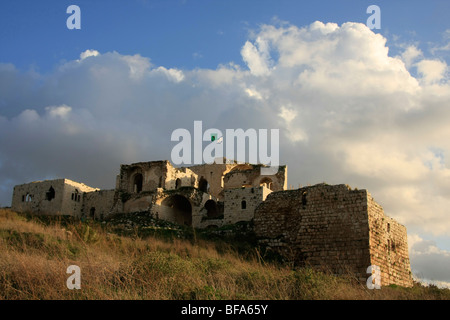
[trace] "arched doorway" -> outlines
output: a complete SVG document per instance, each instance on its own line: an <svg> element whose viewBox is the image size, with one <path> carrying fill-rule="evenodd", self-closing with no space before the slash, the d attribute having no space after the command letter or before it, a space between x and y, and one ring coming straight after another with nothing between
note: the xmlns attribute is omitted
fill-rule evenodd
<svg viewBox="0 0 450 320"><path fill-rule="evenodd" d="M135 175L133 181L133 192L136 193L140 193L142 191L143 181L143 175L139 173Z"/></svg>
<svg viewBox="0 0 450 320"><path fill-rule="evenodd" d="M90 218L95 219L95 207L91 207L90 210Z"/></svg>
<svg viewBox="0 0 450 320"><path fill-rule="evenodd" d="M192 224L192 206L189 200L185 197L181 195L172 195L162 201L161 205L168 208L166 212L168 220L172 220L172 221L182 225L191 226Z"/></svg>
<svg viewBox="0 0 450 320"><path fill-rule="evenodd" d="M205 178L201 177L199 182L198 189L206 193L208 192L208 182Z"/></svg>

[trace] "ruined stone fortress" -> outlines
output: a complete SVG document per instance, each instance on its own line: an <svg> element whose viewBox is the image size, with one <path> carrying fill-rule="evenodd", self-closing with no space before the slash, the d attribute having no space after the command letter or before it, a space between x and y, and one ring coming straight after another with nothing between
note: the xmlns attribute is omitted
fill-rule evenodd
<svg viewBox="0 0 450 320"><path fill-rule="evenodd" d="M243 164L226 161L180 168L175 167L168 161L152 161L120 166L120 173L116 179L116 187L112 190L100 190L66 179L40 181L14 186L12 209L19 212L31 212L36 214L67 215L83 218L103 219L115 213L147 212L153 217L197 228L216 228L244 221L252 221L258 242L283 256L297 266L323 267L336 274L352 274L363 282L370 276L366 269L373 264L381 269L381 286L393 284L409 287L413 284L410 267L406 228L384 214L383 210L366 190L352 190L349 186L320 184L287 191L287 166L280 166L276 174L261 176L261 165Z"/></svg>

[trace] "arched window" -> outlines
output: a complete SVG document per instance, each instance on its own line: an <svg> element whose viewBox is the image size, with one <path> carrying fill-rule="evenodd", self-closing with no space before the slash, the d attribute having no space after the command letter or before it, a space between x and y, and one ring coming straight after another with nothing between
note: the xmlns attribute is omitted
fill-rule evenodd
<svg viewBox="0 0 450 320"><path fill-rule="evenodd" d="M199 182L199 188L198 186L199 190L200 190L204 192L208 192L208 181L202 177L201 178Z"/></svg>
<svg viewBox="0 0 450 320"><path fill-rule="evenodd" d="M244 200L242 200L241 205L241 209L246 209L246 201Z"/></svg>
<svg viewBox="0 0 450 320"><path fill-rule="evenodd" d="M133 185L133 191L136 193L140 193L142 190L143 182L143 178L142 174L139 173L134 176Z"/></svg>
<svg viewBox="0 0 450 320"><path fill-rule="evenodd" d="M303 192L302 197L302 205L305 206L307 205L307 197L306 199L307 195L307 192Z"/></svg>
<svg viewBox="0 0 450 320"><path fill-rule="evenodd" d="M266 177L262 179L261 178L260 185L261 186L265 186L267 188L271 190L273 190L273 183L271 179L267 177Z"/></svg>
<svg viewBox="0 0 450 320"><path fill-rule="evenodd" d="M72 200L80 202L78 201L80 201L80 197L78 189L74 189L76 190L72 193Z"/></svg>

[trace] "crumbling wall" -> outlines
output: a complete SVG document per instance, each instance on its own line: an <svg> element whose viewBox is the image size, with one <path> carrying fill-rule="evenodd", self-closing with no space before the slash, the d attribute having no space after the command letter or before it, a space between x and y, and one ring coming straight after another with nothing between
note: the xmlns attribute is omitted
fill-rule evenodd
<svg viewBox="0 0 450 320"><path fill-rule="evenodd" d="M256 235L261 243L278 252L298 266L309 266L326 269L336 274L351 274L362 281L366 281L370 275L366 273L369 266L374 265L380 266L382 271L381 278L382 285L394 284L407 286L412 283L409 273L409 261L407 253L406 230L392 219L386 217L380 206L369 196L366 190L353 190L345 185L332 186L324 184L280 192L275 192L269 195L266 200L256 208L254 221ZM381 245L375 250L374 246L379 242L384 245L389 239L399 245L399 249L394 254ZM390 234L383 228L383 224L379 221L390 221ZM396 261L395 267L391 264Z"/></svg>
<svg viewBox="0 0 450 320"><path fill-rule="evenodd" d="M145 191L155 191L159 187L165 187L164 183L166 179L167 171L167 167L171 164L167 161L154 161L150 162L145 162L135 163L128 165L120 165L120 172L118 182L119 190L125 191L129 193L136 193L135 182L135 177L138 175L142 175L142 181L141 190L138 192Z"/></svg>
<svg viewBox="0 0 450 320"><path fill-rule="evenodd" d="M220 200L223 200L223 190L224 186L223 181L223 176L233 168L236 165L227 163L225 159L223 164L218 163L198 165L189 167L197 176L197 182L196 187L200 189L200 180L202 179L206 180L209 186L208 191L212 196Z"/></svg>
<svg viewBox="0 0 450 320"><path fill-rule="evenodd" d="M181 187L198 187L199 177L193 171L188 168L176 168L171 166L167 166L167 172L165 182L165 188L169 190L173 190L177 189Z"/></svg>
<svg viewBox="0 0 450 320"><path fill-rule="evenodd" d="M224 176L224 189L231 189L245 187L257 187L264 185L273 191L279 191L287 189L287 166L280 166L278 170L275 174L271 175L261 175L261 171L262 165L256 165L247 164L243 165L238 165L229 172Z"/></svg>
<svg viewBox="0 0 450 320"><path fill-rule="evenodd" d="M413 285L412 280L407 240L407 232L405 227L393 219L385 215L382 207L376 203L370 194L368 194L368 211L370 234L370 241L371 263L380 267L381 275L381 285L387 285L392 283L408 287Z"/></svg>
<svg viewBox="0 0 450 320"><path fill-rule="evenodd" d="M153 196L153 201L149 212L156 218L195 227L197 228L201 225L202 215L201 211L207 201L212 199L216 200L212 196L200 191L193 187L182 187L176 190L170 190L158 189L156 193Z"/></svg>

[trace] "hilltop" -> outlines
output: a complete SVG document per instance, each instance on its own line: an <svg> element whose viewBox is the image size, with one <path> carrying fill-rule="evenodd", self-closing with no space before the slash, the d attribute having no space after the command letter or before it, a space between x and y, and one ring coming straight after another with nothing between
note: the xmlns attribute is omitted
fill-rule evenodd
<svg viewBox="0 0 450 320"><path fill-rule="evenodd" d="M135 215L136 221L127 221L119 216L105 224L92 220L84 221L63 217L40 217L17 213L7 209L0 209L0 299L14 300L19 299L121 299L161 299L165 300L180 299L260 299L283 300L318 299L450 299L450 290L423 286L416 282L412 288L404 288L395 286L383 287L379 290L371 290L351 277L338 277L308 268L294 270L273 257L269 257L251 243L251 238L234 238L234 241L226 242L221 238L226 231L209 233L153 220L143 221L146 217ZM67 290L66 282L69 275L65 271L69 265L78 265L81 270L81 290ZM245 227L241 227L241 236L245 236Z"/></svg>

